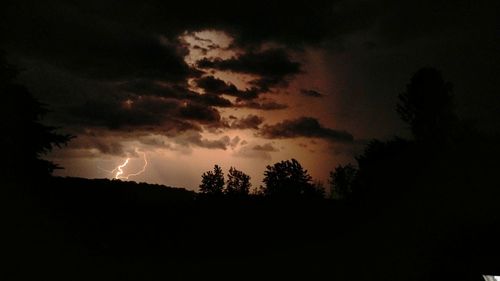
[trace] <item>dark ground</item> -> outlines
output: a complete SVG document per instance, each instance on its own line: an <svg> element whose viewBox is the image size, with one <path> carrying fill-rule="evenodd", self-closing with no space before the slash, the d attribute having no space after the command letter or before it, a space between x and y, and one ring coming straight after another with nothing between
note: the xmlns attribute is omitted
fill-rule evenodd
<svg viewBox="0 0 500 281"><path fill-rule="evenodd" d="M201 197L192 192L168 187L117 181L70 178L53 178L46 182L8 184L4 189L3 233L5 242L2 280L273 280L481 280L480 273L499 274L499 206L492 204L495 193L485 205L472 204L473 198L463 201L460 196L442 201L439 194L435 194L435 200L427 200L424 205L413 195L388 206L357 208L330 200L284 202L262 198L234 199ZM452 181L462 181L461 176L454 176Z"/></svg>

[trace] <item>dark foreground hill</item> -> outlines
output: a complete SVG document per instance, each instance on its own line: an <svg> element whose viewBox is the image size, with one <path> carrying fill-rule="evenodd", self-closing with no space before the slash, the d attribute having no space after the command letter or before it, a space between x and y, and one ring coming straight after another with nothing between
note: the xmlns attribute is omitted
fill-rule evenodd
<svg viewBox="0 0 500 281"><path fill-rule="evenodd" d="M44 182L7 184L3 190L3 239L5 260L1 280L443 280L480 280L484 270L495 270L499 249L496 235L500 234L498 223L476 224L450 220L445 212L435 214L433 206L417 208L404 200L392 207L374 211L350 207L331 200L279 201L253 197L243 199L204 197L184 189L130 182L68 178L53 178Z"/></svg>
<svg viewBox="0 0 500 281"><path fill-rule="evenodd" d="M308 244L315 244L327 235L330 225L322 222L334 207L329 201L300 202L274 202L260 198L222 198L204 197L185 189L140 183L109 180L92 180L76 178L53 178L48 181L8 186L7 221L8 256L13 266L9 269L10 274L24 278L38 278L42 276L74 280L118 280L125 276L141 281L145 275L186 278L206 276L205 269L216 275L230 272L235 269L232 264L238 265L242 273L255 270L269 255L286 256Z"/></svg>

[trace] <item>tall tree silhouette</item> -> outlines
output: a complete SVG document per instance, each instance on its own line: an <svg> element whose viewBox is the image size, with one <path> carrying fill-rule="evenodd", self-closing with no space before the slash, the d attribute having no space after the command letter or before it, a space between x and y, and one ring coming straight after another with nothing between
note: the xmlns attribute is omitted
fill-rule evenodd
<svg viewBox="0 0 500 281"><path fill-rule="evenodd" d="M408 192L412 184L433 159L443 152L444 144L449 145L453 143L460 132L458 117L454 114L452 99L453 99L451 83L445 81L439 71L433 68L422 68L415 73L406 87L406 91L399 95L399 102L397 106L397 111L403 120L409 124L414 137L414 141L407 140L397 137L391 140L385 141L375 140L371 141L362 154L356 157L358 169L353 185L353 196L364 201L383 202L394 202L404 192Z"/></svg>
<svg viewBox="0 0 500 281"><path fill-rule="evenodd" d="M241 171L238 170L233 167L231 167L228 174L228 180L226 185L225 194L232 196L244 196L248 195L251 185L250 180L250 176Z"/></svg>
<svg viewBox="0 0 500 281"><path fill-rule="evenodd" d="M431 142L438 143L446 141L451 135L453 129L457 122L457 118L453 109L453 103L452 84L444 80L440 72L434 68L422 68L415 73L406 88L406 91L399 95L399 102L397 106L397 110L403 121L408 123L414 136L417 141L429 143Z"/></svg>
<svg viewBox="0 0 500 281"><path fill-rule="evenodd" d="M267 165L263 181L265 185L261 191L265 196L286 198L307 197L322 197L323 193L315 188L312 183L312 178L296 159L293 159L279 162L271 166Z"/></svg>
<svg viewBox="0 0 500 281"><path fill-rule="evenodd" d="M330 172L330 177L329 181L331 193L331 197L335 199L344 199L351 193L354 180L355 179L357 170L352 164L348 164L344 166L340 165L335 168L335 170Z"/></svg>
<svg viewBox="0 0 500 281"><path fill-rule="evenodd" d="M215 195L219 195L223 194L223 190L225 181L224 179L224 175L220 166L216 165L215 164L213 171L208 171L202 174L202 181L199 187L200 188L200 192L204 194Z"/></svg>
<svg viewBox="0 0 500 281"><path fill-rule="evenodd" d="M51 162L40 158L45 154L49 152L55 147L60 147L68 142L72 137L68 135L59 134L55 132L57 128L44 125L40 122L44 116L48 111L44 106L33 97L26 87L15 81L19 73L18 69L7 62L3 53L0 53L0 93L2 97L2 101L0 104L0 128L2 132L0 145L3 149L5 159L2 164L2 172L8 177L14 178L21 176L37 177L50 175L58 166Z"/></svg>

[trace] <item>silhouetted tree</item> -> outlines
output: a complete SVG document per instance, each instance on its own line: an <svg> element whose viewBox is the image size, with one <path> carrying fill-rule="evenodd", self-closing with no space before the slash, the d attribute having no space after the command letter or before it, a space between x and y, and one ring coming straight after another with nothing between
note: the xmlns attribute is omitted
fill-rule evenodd
<svg viewBox="0 0 500 281"><path fill-rule="evenodd" d="M0 94L2 98L0 105L0 129L2 133L0 142L6 161L4 161L2 171L8 177L18 177L22 175L29 175L30 177L49 176L58 166L51 162L40 158L45 154L51 151L55 146L60 147L68 142L72 137L68 135L59 134L54 131L58 128L44 125L40 122L44 115L48 112L46 108L31 95L27 88L15 81L19 73L18 69L8 63L5 59L4 55L0 52Z"/></svg>
<svg viewBox="0 0 500 281"><path fill-rule="evenodd" d="M201 193L213 195L219 195L223 194L223 190L225 181L224 179L224 175L220 166L216 165L215 164L213 171L208 171L202 174L202 181L199 187Z"/></svg>
<svg viewBox="0 0 500 281"><path fill-rule="evenodd" d="M276 163L272 166L267 165L263 181L265 185L262 189L262 194L266 196L287 198L304 197L320 197L324 194L316 190L311 182L312 178L304 168L300 164L297 160L293 159L291 160L283 161Z"/></svg>
<svg viewBox="0 0 500 281"><path fill-rule="evenodd" d="M368 200L379 203L395 201L403 192L408 192L413 183L431 161L445 145L451 144L462 131L458 119L453 110L452 96L452 85L444 80L440 72L433 68L422 68L414 74L404 93L399 95L399 102L397 106L397 111L403 120L409 124L415 141L406 140L398 137L388 141L373 140L368 145L362 155L356 157L358 169L356 176L351 185L353 198Z"/></svg>
<svg viewBox="0 0 500 281"><path fill-rule="evenodd" d="M241 171L238 170L233 167L231 167L228 174L228 180L226 185L225 194L232 196L248 196L251 185L250 180L250 176Z"/></svg>
<svg viewBox="0 0 500 281"><path fill-rule="evenodd" d="M352 191L352 185L354 181L356 176L357 170L352 164L348 164L344 166L340 165L335 168L335 170L330 172L330 177L329 181L331 193L331 197L335 199L345 199Z"/></svg>
<svg viewBox="0 0 500 281"><path fill-rule="evenodd" d="M433 143L446 141L451 135L453 130L457 123L457 118L454 112L452 100L453 96L451 83L444 81L440 72L433 68L422 68L415 73L406 88L405 92L399 95L399 102L397 106L397 111L403 120L409 124L412 132L416 140L420 142Z"/></svg>

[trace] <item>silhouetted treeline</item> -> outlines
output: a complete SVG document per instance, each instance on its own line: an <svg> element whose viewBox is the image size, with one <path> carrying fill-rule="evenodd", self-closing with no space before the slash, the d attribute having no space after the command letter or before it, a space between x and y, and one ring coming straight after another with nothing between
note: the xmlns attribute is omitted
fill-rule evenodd
<svg viewBox="0 0 500 281"><path fill-rule="evenodd" d="M413 139L405 139L397 136L387 141L373 140L367 145L363 153L356 157L356 165L339 166L331 174L331 182L332 193L339 198L366 203L370 201L380 203L394 200L409 190L414 183L425 175L438 160L450 161L448 166L442 168L443 175L446 170L453 170L455 165L472 165L465 161L455 162L451 161L458 148L467 150L480 146L484 147L483 141L489 138L493 141L494 137L480 133L458 118L454 111L453 103L452 84L444 80L440 72L433 68L423 68L416 72L407 86L406 91L399 95L397 110L402 120L406 122L413 135ZM484 161L483 155L477 155L477 160Z"/></svg>
<svg viewBox="0 0 500 281"><path fill-rule="evenodd" d="M397 111L412 133L412 139L397 137L387 140L371 140L362 153L356 157L356 164L338 165L330 175L331 198L337 206L343 208L343 214L349 213L349 219L356 219L371 236L355 247L360 249L362 244L373 252L367 255L376 260L380 256L385 260L399 264L399 269L385 268L386 272L373 273L372 279L395 280L383 274L399 273L412 280L477 280L479 272L500 272L500 259L492 253L500 249L500 244L494 235L500 235L500 190L496 176L500 166L497 162L500 158L499 137L480 132L471 127L469 122L460 119L454 111L452 85L444 79L439 71L433 68L423 68L416 72L399 98ZM290 161L282 161L266 168L264 181L259 194L267 198L301 198L322 197L323 193L312 185L312 179L295 159ZM384 255L383 251L402 249L408 252L400 256L394 253ZM385 247L377 246L380 241L391 242ZM476 277L466 275L476 271ZM350 238L351 244L356 238Z"/></svg>
<svg viewBox="0 0 500 281"><path fill-rule="evenodd" d="M394 243L389 249L404 248L407 253L397 260L404 272L417 280L480 280L477 274L473 279L467 272L500 272L500 259L492 253L498 250L500 245L496 236L500 235L500 190L496 176L500 166L498 162L500 155L499 136L479 132L470 126L469 122L461 120L454 112L451 83L445 81L440 72L432 68L423 68L416 72L407 86L406 91L399 95L398 113L407 124L413 135L412 139L397 137L386 141L372 140L361 155L356 157L356 165L338 166L331 175L332 193L358 211L362 220L379 222L370 231L384 236L382 240ZM430 276L420 275L428 269Z"/></svg>
<svg viewBox="0 0 500 281"><path fill-rule="evenodd" d="M262 196L275 199L301 199L324 198L324 188L318 184L313 183L312 178L296 159L290 160L282 161L266 167L263 181L264 185L254 191L253 196ZM213 196L218 196L225 195L233 197L246 197L250 195L250 191L251 185L249 176L243 172L231 167L229 171L227 184L225 181L224 174L220 166L215 165L213 171L208 171L202 174L202 181L199 187L202 194Z"/></svg>

